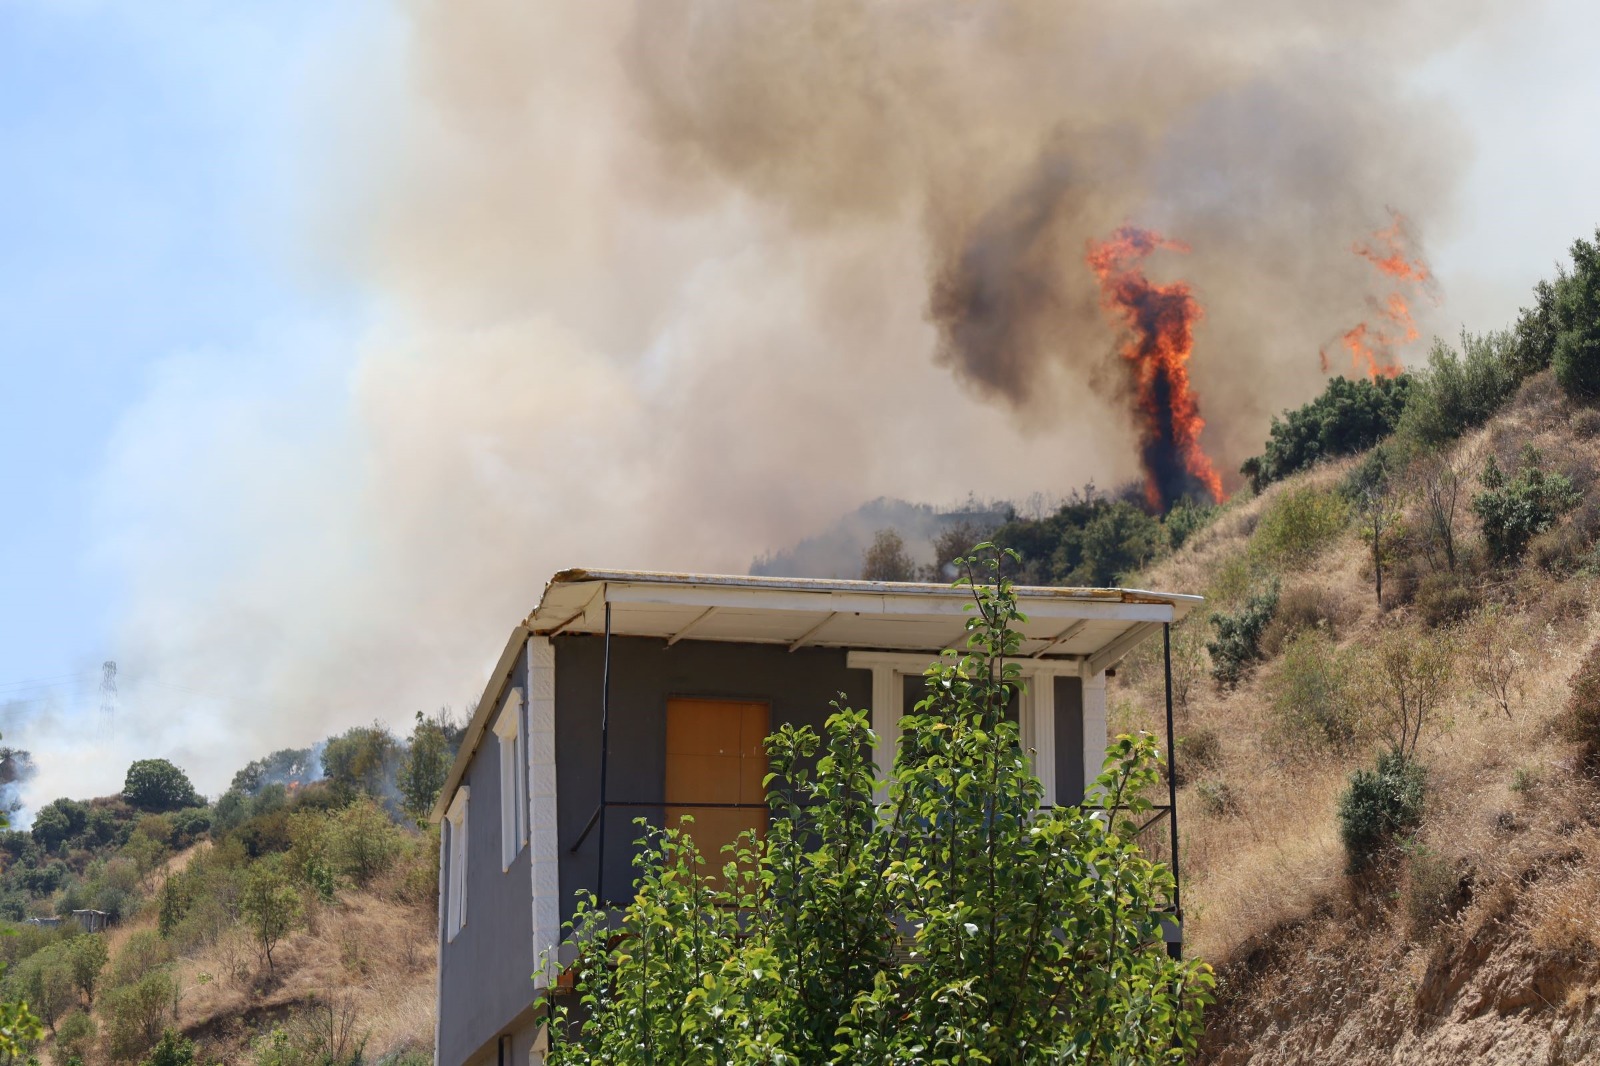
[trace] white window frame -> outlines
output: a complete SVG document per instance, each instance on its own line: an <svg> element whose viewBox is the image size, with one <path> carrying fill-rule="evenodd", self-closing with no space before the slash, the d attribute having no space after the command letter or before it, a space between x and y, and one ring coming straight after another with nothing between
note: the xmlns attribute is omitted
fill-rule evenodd
<svg viewBox="0 0 1600 1066"><path fill-rule="evenodd" d="M468 809L470 788L462 785L457 791L445 816L445 823L449 839L449 862L446 907L447 942L452 941L467 923L466 905L467 901Z"/></svg>
<svg viewBox="0 0 1600 1066"><path fill-rule="evenodd" d="M1048 807L1056 803L1054 705L1054 677L1059 676L1081 676L1083 667L1077 660L1016 658L1006 661L1019 667L1024 687L1019 705L1020 740L1025 749L1040 756L1033 768L1043 787L1042 803ZM872 726L880 741L875 754L880 774L888 775L901 734L905 677L923 675L929 666L939 660L938 654L852 650L847 653L847 667L854 669L869 669L872 674ZM1089 760L1091 744L1085 735L1085 762ZM879 791L878 802L887 799L886 791ZM1098 727L1104 735L1103 715ZM1097 757L1103 758L1103 740ZM1085 730L1092 728L1086 717Z"/></svg>
<svg viewBox="0 0 1600 1066"><path fill-rule="evenodd" d="M494 726L499 748L500 788L500 811L502 854L502 872L508 872L528 840L527 766L526 730L522 726L522 691L514 688L507 696Z"/></svg>

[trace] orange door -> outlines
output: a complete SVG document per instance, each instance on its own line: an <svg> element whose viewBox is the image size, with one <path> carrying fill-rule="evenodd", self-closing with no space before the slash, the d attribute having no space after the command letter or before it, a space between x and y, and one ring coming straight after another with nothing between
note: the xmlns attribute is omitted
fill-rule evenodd
<svg viewBox="0 0 1600 1066"><path fill-rule="evenodd" d="M753 829L763 836L767 821L764 779L768 767L763 743L769 732L769 709L766 703L703 699L670 699L667 705L665 788L665 825L676 828L684 815L693 817L691 834L716 884L722 884L721 869L730 858L722 852L723 846L734 842L741 833ZM748 804L741 808L696 808L677 804Z"/></svg>

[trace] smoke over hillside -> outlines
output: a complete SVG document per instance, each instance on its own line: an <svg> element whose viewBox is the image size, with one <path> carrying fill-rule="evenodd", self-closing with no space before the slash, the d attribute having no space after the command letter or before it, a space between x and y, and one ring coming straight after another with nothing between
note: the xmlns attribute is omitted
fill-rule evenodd
<svg viewBox="0 0 1600 1066"><path fill-rule="evenodd" d="M1149 227L1193 250L1143 263L1154 285L1184 281L1204 307L1187 375L1206 425L1200 442L1226 478L1259 442L1269 413L1304 398L1320 380L1319 355L1364 314L1377 282L1352 245L1405 210L1419 239L1448 222L1455 142L1451 117L1406 91L1405 71L1471 23L1460 6L1441 18L1426 4L1088 4L835 0L413 0L396 15L395 33L356 39L307 96L309 245L319 263L370 298L371 323L353 355L328 335L269 336L249 366L177 360L121 431L107 481L104 555L126 575L130 603L116 655L170 686L208 695L158 715L124 693L130 731L193 768L199 787L216 791L246 759L357 723L465 701L552 569L569 565L742 569L755 554L815 532L868 498L1010 497L1136 476L1141 446L1128 378L1085 251L1127 222Z"/></svg>

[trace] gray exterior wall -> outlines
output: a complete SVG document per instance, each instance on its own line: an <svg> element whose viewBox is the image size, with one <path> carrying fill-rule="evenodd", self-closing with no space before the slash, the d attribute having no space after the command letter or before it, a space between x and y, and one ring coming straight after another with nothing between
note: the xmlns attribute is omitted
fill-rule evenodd
<svg viewBox="0 0 1600 1066"><path fill-rule="evenodd" d="M632 896L634 840L641 834L633 819L646 817L659 826L665 785L666 700L680 696L733 698L768 701L772 729L784 723L809 724L820 731L841 691L846 705L865 709L871 700L871 671L848 669L844 650L807 648L790 653L785 646L686 641L670 646L660 639L621 637L612 640L610 731L607 794L611 801L640 801L644 806L606 811L604 899L625 900ZM599 868L599 830L593 829L575 854L572 848L599 803L601 688L604 660L604 638L589 636L556 637L556 757L560 794L558 806L562 922L571 918L576 892L595 889Z"/></svg>
<svg viewBox="0 0 1600 1066"><path fill-rule="evenodd" d="M665 779L666 700L680 696L762 700L770 704L773 729L786 722L820 729L842 692L844 705L866 709L871 701L871 671L847 667L845 650L812 648L789 653L786 647L687 641L668 647L663 640L619 636L612 641L611 740L607 792L612 801L639 801L642 807L610 810L606 830L606 899L630 898L638 816L660 825ZM470 788L468 822L467 923L452 942L440 927L439 1066L493 1066L498 1063L498 1036L513 1035L513 1061L525 1065L540 1021L532 1015L534 968L530 849L524 846L509 870L502 873L498 737L487 729L462 781ZM557 807L562 922L571 919L577 892L597 888L599 832L593 829L575 853L572 848L599 802L600 720L604 641L599 636L556 637L556 758L560 797ZM1083 795L1083 684L1078 678L1055 677L1057 802L1076 803ZM908 712L924 691L922 678L905 678L904 709ZM521 657L507 685L528 692L526 657ZM441 884L450 883L447 853Z"/></svg>
<svg viewBox="0 0 1600 1066"><path fill-rule="evenodd" d="M440 1057L440 1066L509 1066L514 1063L518 1066L528 1066L535 1039L544 1020L542 1013L530 1009L494 1037L471 1057L459 1063ZM499 1035L505 1035L510 1037L507 1053L502 1060Z"/></svg>
<svg viewBox="0 0 1600 1066"><path fill-rule="evenodd" d="M439 1019L438 1064L446 1066L483 1062L495 1063L495 1038L512 1027L534 999L531 976L537 962L533 954L530 849L524 846L508 870L502 871L501 809L498 737L487 729L462 781L469 789L467 824L467 922L452 941L446 941L444 923L440 929ZM521 657L508 685L527 692L526 659ZM522 1065L527 1063L526 1047L532 1035L531 1026L523 1039ZM448 848L442 884L450 884Z"/></svg>

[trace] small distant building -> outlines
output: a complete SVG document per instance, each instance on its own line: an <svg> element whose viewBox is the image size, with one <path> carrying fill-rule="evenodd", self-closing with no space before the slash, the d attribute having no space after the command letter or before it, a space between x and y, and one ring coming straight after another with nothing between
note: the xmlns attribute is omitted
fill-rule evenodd
<svg viewBox="0 0 1600 1066"><path fill-rule="evenodd" d="M111 914L105 911L89 909L72 910L72 916L82 927L87 932L99 932L105 930L110 923ZM51 920L59 924L61 918Z"/></svg>
<svg viewBox="0 0 1600 1066"><path fill-rule="evenodd" d="M32 925L43 928L55 928L59 926L63 920L61 917L33 917L25 920L22 924Z"/></svg>

